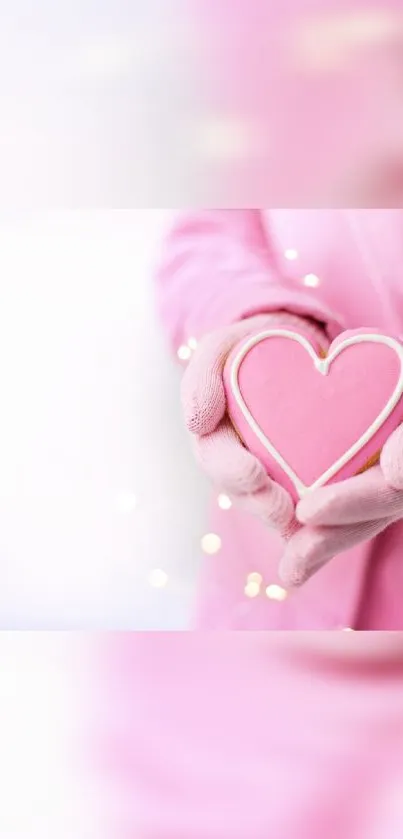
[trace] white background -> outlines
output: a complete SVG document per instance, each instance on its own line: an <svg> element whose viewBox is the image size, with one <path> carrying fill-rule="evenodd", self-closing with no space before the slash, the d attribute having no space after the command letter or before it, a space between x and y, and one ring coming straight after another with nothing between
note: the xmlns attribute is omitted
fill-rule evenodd
<svg viewBox="0 0 403 839"><path fill-rule="evenodd" d="M146 210L72 211L1 218L0 233L0 629L172 629L187 628L200 556L200 539L206 528L206 487L192 459L182 425L178 397L179 373L169 354L154 309L152 270L170 212ZM168 586L155 590L149 583L149 574L155 567L168 573Z"/></svg>
<svg viewBox="0 0 403 839"><path fill-rule="evenodd" d="M62 633L12 633L3 632L0 636L0 783L1 796L0 817L0 837L6 839L101 839L103 833L99 814L100 806L94 799L94 767L89 769L94 758L85 741L83 726L86 704L86 697L90 696L90 681L92 656L91 647L82 636L66 635Z"/></svg>
<svg viewBox="0 0 403 839"><path fill-rule="evenodd" d="M196 107L194 92L191 84L192 44L186 25L188 17L184 0L74 0L65 3L52 0L0 0L1 27L0 32L0 208L39 207L96 207L171 206L185 206L184 193L189 195L192 173L187 151L197 137L191 117Z"/></svg>

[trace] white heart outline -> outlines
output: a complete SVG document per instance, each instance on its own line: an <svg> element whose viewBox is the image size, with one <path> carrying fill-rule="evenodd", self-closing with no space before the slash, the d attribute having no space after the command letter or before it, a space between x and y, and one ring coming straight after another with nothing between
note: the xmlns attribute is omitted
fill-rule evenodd
<svg viewBox="0 0 403 839"><path fill-rule="evenodd" d="M371 333L365 333L351 336L338 344L324 359L319 356L310 342L303 335L293 331L279 328L263 332L253 336L243 346L231 364L230 382L232 391L238 406L242 412L244 417L262 444L291 480L300 498L307 493L323 486L334 476L369 442L390 416L403 395L403 346L398 340L386 335ZM318 372L326 376L333 362L344 350L353 345L361 343L379 343L387 346L395 351L400 361L400 375L398 383L389 400L378 416L360 439L310 486L306 486L266 436L247 407L240 390L239 381L239 371L242 362L251 349L262 341L274 337L286 337L301 344L311 357Z"/></svg>

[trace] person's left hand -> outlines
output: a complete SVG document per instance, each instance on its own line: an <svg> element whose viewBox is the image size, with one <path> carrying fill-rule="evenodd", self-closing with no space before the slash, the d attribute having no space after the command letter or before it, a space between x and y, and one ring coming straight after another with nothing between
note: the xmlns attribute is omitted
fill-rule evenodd
<svg viewBox="0 0 403 839"><path fill-rule="evenodd" d="M302 527L288 541L279 569L280 577L287 586L300 586L326 563L338 554L375 537L390 525L403 517L403 424L392 435L382 451L380 465L350 479L324 487L307 494L297 505L296 516Z"/></svg>

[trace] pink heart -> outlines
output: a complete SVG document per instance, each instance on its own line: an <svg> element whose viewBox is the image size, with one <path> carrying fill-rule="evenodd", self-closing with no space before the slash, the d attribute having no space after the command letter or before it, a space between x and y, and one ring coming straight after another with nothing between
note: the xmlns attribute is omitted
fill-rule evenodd
<svg viewBox="0 0 403 839"><path fill-rule="evenodd" d="M283 485L296 500L310 490L352 476L365 468L380 452L387 439L403 420L403 346L397 339L374 330L358 330L340 335L330 348L326 358L321 357L319 348L300 332L283 329L274 329L254 336L235 347L225 366L224 379L229 415L246 447L261 460L270 476Z"/></svg>

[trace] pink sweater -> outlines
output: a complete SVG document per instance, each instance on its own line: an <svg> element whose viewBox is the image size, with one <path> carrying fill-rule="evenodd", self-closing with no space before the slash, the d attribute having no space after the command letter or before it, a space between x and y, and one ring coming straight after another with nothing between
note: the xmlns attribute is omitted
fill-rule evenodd
<svg viewBox="0 0 403 839"><path fill-rule="evenodd" d="M158 281L158 301L161 315L175 351L192 336L197 339L216 328L253 314L284 309L322 321L332 339L344 328L378 327L403 335L403 212L399 210L221 210L184 213L168 238ZM221 511L213 499L210 529L221 537L221 553L205 559L199 589L196 625L206 629L313 629L350 627L358 629L403 629L403 564L401 554L403 524L394 525L373 542L363 544L332 561L296 594L279 603L265 595L250 600L244 595L248 573L258 572L264 577L263 593L271 584L278 584L277 567L282 547L280 539L254 520L236 510Z"/></svg>

